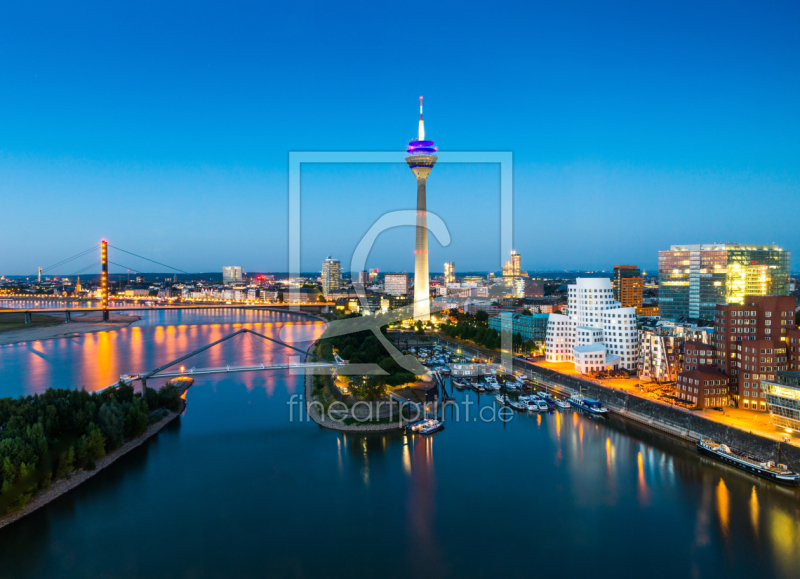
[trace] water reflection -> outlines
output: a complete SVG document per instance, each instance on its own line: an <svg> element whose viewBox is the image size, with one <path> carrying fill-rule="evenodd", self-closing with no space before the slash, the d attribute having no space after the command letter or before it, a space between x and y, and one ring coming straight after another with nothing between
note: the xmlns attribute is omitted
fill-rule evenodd
<svg viewBox="0 0 800 579"><path fill-rule="evenodd" d="M411 453L412 472L406 509L409 519L410 544L417 573L440 575L444 569L437 536L434 531L434 524L436 509L436 482L433 455L433 449L436 437L413 438Z"/></svg>
<svg viewBox="0 0 800 579"><path fill-rule="evenodd" d="M754 485L752 490L750 502L750 510L751 522L753 526L754 533L758 538L759 532L759 507L756 486Z"/></svg>
<svg viewBox="0 0 800 579"><path fill-rule="evenodd" d="M639 504L643 507L649 505L649 493L645 477L643 455L640 450L637 454L637 462L638 474L637 483Z"/></svg>
<svg viewBox="0 0 800 579"><path fill-rule="evenodd" d="M728 537L728 530L730 511L730 501L729 492L725 483L724 479L720 479L716 492L717 502L718 514L723 535L727 540Z"/></svg>
<svg viewBox="0 0 800 579"><path fill-rule="evenodd" d="M707 545L710 541L710 517L713 499L712 496L711 478L708 476L703 478L701 497L696 517L695 530L695 546L700 547Z"/></svg>
<svg viewBox="0 0 800 579"><path fill-rule="evenodd" d="M411 442L410 437L404 436L403 449L402 455L403 469L407 476L411 476L412 472L411 469L410 446Z"/></svg>
<svg viewBox="0 0 800 579"><path fill-rule="evenodd" d="M302 347L304 343L298 339L314 339L324 331L324 322L290 313L262 311L234 310L229 312L203 312L167 311L142 313L142 319L133 325L111 332L100 332L65 338L0 346L0 396L14 396L45 391L49 386L70 388L81 387L94 391L116 382L121 374L145 372L219 339L241 327L278 339L278 333L293 341L293 345ZM187 367L223 367L227 365L260 364L270 360L286 362L299 353L245 333L193 357L184 363ZM268 378L262 384L271 396L275 381ZM203 323L207 320L225 320L226 323ZM173 323L193 321L198 323Z"/></svg>
<svg viewBox="0 0 800 579"><path fill-rule="evenodd" d="M561 441L561 412L556 412L555 414L556 426L556 432L557 440Z"/></svg>

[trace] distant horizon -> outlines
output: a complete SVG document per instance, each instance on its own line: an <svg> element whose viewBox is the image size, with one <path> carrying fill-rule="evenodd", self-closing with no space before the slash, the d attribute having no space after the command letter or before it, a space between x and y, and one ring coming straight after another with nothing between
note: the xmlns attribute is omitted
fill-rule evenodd
<svg viewBox="0 0 800 579"><path fill-rule="evenodd" d="M527 271L529 277L548 275L552 276L565 275L565 277L574 277L581 274L597 274L593 277L613 277L613 270L544 270L542 271ZM222 271L207 271L205 272L192 272L185 274L177 273L179 281L188 276L222 277ZM461 278L469 276L484 276L494 272L500 278L499 271L478 270L474 271L456 272L456 278ZM269 275L280 276L290 277L289 272L268 271L264 270L255 270L253 271L243 271L243 275ZM132 272L130 276L159 277L170 278L177 274L166 272ZM11 280L35 280L37 276L31 275L5 274L1 277ZM42 275L43 279L62 278L75 279L79 276L73 274L61 275L55 274ZM395 273L407 273L411 279L415 276L413 271L381 270L380 275ZM299 273L299 277L319 277L321 272L307 271ZM640 268L649 277L658 277L657 269ZM127 272L122 273L111 271L108 276L115 277L128 276ZM99 276L99 273L79 274L83 278L89 279ZM431 272L430 277L443 277L444 272ZM790 277L800 277L800 271L789 272ZM358 271L352 272L342 271L343 275L349 273L351 278Z"/></svg>

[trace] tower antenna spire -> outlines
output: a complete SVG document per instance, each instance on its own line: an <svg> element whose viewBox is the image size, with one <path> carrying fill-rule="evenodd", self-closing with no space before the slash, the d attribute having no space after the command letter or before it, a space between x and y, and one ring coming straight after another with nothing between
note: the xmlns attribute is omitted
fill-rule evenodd
<svg viewBox="0 0 800 579"><path fill-rule="evenodd" d="M430 319L430 281L428 255L427 206L426 181L438 158L435 154L437 149L432 141L425 141L425 135L422 106L424 97L420 96L420 112L418 140L410 142L407 149L408 155L405 159L416 179L417 187L416 237L415 246L414 292L413 316L415 320L426 321Z"/></svg>
<svg viewBox="0 0 800 579"><path fill-rule="evenodd" d="M418 141L425 141L425 133L423 117L423 96L420 96L420 116L419 120Z"/></svg>

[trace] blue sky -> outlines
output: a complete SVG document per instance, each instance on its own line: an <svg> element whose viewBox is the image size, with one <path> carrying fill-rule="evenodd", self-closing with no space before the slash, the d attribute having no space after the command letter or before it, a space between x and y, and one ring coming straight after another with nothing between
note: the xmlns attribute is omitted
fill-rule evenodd
<svg viewBox="0 0 800 579"><path fill-rule="evenodd" d="M731 241L778 244L800 252L800 232L793 222L800 186L800 17L797 3L625 3L439 2L426 4L301 2L281 3L144 2L125 7L100 3L36 3L6 5L0 24L0 199L2 211L0 274L26 274L82 250L105 236L115 245L190 271L212 271L234 263L248 270L287 270L288 151L398 151L416 134L417 96L426 95L426 129L442 151L512 151L514 160L514 244L527 270L608 269L616 262L654 268L658 251L672 244ZM315 270L328 253L347 262L360 237L383 212L415 207L415 185L404 166L308 166L303 173L303 270ZM451 259L461 271L499 269L499 170L493 166L437 166L428 183L429 208L447 221L453 240L446 249L431 243L431 270ZM409 228L382 234L367 264L385 270L413 270L413 231ZM147 264L121 262L147 271Z"/></svg>

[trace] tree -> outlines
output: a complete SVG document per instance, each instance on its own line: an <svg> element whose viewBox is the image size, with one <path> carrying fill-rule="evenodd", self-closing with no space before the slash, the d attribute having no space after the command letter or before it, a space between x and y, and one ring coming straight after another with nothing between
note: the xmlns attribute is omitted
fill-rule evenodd
<svg viewBox="0 0 800 579"><path fill-rule="evenodd" d="M124 441L125 427L125 420L121 406L115 401L103 404L98 414L99 428L112 449L120 447Z"/></svg>
<svg viewBox="0 0 800 579"><path fill-rule="evenodd" d="M146 429L149 412L146 401L140 397L135 397L131 405L127 410L125 418L125 436L128 438L134 438L143 434Z"/></svg>
<svg viewBox="0 0 800 579"><path fill-rule="evenodd" d="M39 488L45 488L53 476L62 476L73 467L94 468L94 461L104 456L107 449L121 445L126 437L139 436L146 428L150 408L159 408L159 397L167 405L181 404L176 388L167 388L162 395L156 390L145 388L144 394L135 394L129 385L120 385L100 393L89 393L84 390L66 389L49 389L42 394L13 398L0 398L0 504L0 516L5 510L5 506L22 504ZM58 457L52 466L43 462L47 456ZM25 480L21 485L17 484L21 477Z"/></svg>
<svg viewBox="0 0 800 579"><path fill-rule="evenodd" d="M57 476L61 477L65 476L68 471L71 470L75 461L75 450L71 445L65 454L64 452L59 458L59 460L57 472Z"/></svg>
<svg viewBox="0 0 800 579"><path fill-rule="evenodd" d="M84 436L85 440L85 446L88 454L87 458L91 458L96 460L105 456L106 452L105 450L106 442L104 435L96 425L93 423L89 425L89 433Z"/></svg>
<svg viewBox="0 0 800 579"><path fill-rule="evenodd" d="M180 396L174 384L168 383L158 391L158 405L173 411L177 411L180 407Z"/></svg>
<svg viewBox="0 0 800 579"><path fill-rule="evenodd" d="M475 321L481 323L488 323L488 319L489 319L488 313L484 310L479 310L475 315Z"/></svg>

